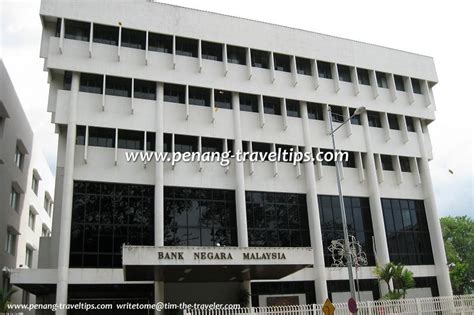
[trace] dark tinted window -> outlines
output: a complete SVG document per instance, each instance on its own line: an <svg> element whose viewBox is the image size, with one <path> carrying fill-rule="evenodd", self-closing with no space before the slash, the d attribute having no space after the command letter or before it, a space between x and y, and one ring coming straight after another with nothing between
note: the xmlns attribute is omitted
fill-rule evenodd
<svg viewBox="0 0 474 315"><path fill-rule="evenodd" d="M155 51L160 52L172 54L173 46L173 37L169 35L160 34L154 33L149 33L149 41L148 45L149 45L148 49L151 51Z"/></svg>
<svg viewBox="0 0 474 315"><path fill-rule="evenodd" d="M203 41L202 40L201 45L202 58L205 59L213 60L217 61L221 61L223 60L222 55L223 51L222 44L215 43Z"/></svg>
<svg viewBox="0 0 474 315"><path fill-rule="evenodd" d="M396 90L403 91L405 91L404 77L398 75L394 75L394 79L396 88Z"/></svg>
<svg viewBox="0 0 474 315"><path fill-rule="evenodd" d="M410 159L408 157L404 157L400 156L399 159L402 173L403 172L411 172Z"/></svg>
<svg viewBox="0 0 474 315"><path fill-rule="evenodd" d="M232 93L228 91L220 90L215 90L214 93L215 103L215 107L220 108L228 109L232 109Z"/></svg>
<svg viewBox="0 0 474 315"><path fill-rule="evenodd" d="M382 128L381 120L380 117L380 113L378 112L371 111L367 111L367 115L368 121L369 126L372 127Z"/></svg>
<svg viewBox="0 0 474 315"><path fill-rule="evenodd" d="M164 101L169 102L177 103L181 103L184 104L185 102L186 90L185 92L186 87L183 85L169 84L165 83L164 86Z"/></svg>
<svg viewBox="0 0 474 315"><path fill-rule="evenodd" d="M287 98L286 102L287 116L290 117L300 117L300 106L299 101L295 100L288 100Z"/></svg>
<svg viewBox="0 0 474 315"><path fill-rule="evenodd" d="M156 100L156 82L135 79L134 82L134 98L146 99L151 100Z"/></svg>
<svg viewBox="0 0 474 315"><path fill-rule="evenodd" d="M398 121L398 116L394 114L387 114L388 118L389 125L390 129L396 130L400 130L399 124Z"/></svg>
<svg viewBox="0 0 474 315"><path fill-rule="evenodd" d="M97 24L94 23L93 30L93 37L94 35L93 41L99 43L117 46L118 42L119 28L115 26L112 26Z"/></svg>
<svg viewBox="0 0 474 315"><path fill-rule="evenodd" d="M64 73L63 84L63 89L66 90L71 90L72 74L73 73L69 71L65 71Z"/></svg>
<svg viewBox="0 0 474 315"><path fill-rule="evenodd" d="M126 97L131 97L131 79L129 78L116 77L110 76L106 76L106 89L105 94Z"/></svg>
<svg viewBox="0 0 474 315"><path fill-rule="evenodd" d="M296 57L296 64L297 72L298 74L307 75L312 75L311 65L311 61L309 59L298 57Z"/></svg>
<svg viewBox="0 0 474 315"><path fill-rule="evenodd" d="M215 138L211 138L203 137L201 139L202 153L207 152L223 152L223 139Z"/></svg>
<svg viewBox="0 0 474 315"><path fill-rule="evenodd" d="M239 93L240 105L240 110L243 111L254 112L258 112L258 99L257 95Z"/></svg>
<svg viewBox="0 0 474 315"><path fill-rule="evenodd" d="M164 187L164 230L165 246L237 246L236 218L235 207L235 191L227 190L208 189L179 187Z"/></svg>
<svg viewBox="0 0 474 315"><path fill-rule="evenodd" d="M307 247L311 246L310 242L306 198L305 194L300 194L246 191L246 204L249 246L262 247Z"/></svg>
<svg viewBox="0 0 474 315"><path fill-rule="evenodd" d="M355 156L354 152L348 151L344 151L343 153L347 154L347 160L345 160L345 157L343 161L342 160L343 167L351 168L355 168L356 167L355 162Z"/></svg>
<svg viewBox="0 0 474 315"><path fill-rule="evenodd" d="M394 171L393 164L392 156L386 155L380 155L382 165L382 169L388 171Z"/></svg>
<svg viewBox="0 0 474 315"><path fill-rule="evenodd" d="M163 152L172 152L172 135L167 133L164 133L163 136Z"/></svg>
<svg viewBox="0 0 474 315"><path fill-rule="evenodd" d="M338 70L339 78L340 81L349 82L351 82L351 78L350 69L348 66L342 65L337 65Z"/></svg>
<svg viewBox="0 0 474 315"><path fill-rule="evenodd" d="M252 65L253 67L269 69L269 63L270 53L267 51L263 51L259 50L251 49L251 55Z"/></svg>
<svg viewBox="0 0 474 315"><path fill-rule="evenodd" d="M154 132L147 132L146 135L147 136L146 141L146 150L149 151L156 151L156 133Z"/></svg>
<svg viewBox="0 0 474 315"><path fill-rule="evenodd" d="M412 78L411 80L412 84L413 92L417 94L422 94L421 88L420 81L417 79Z"/></svg>
<svg viewBox="0 0 474 315"><path fill-rule="evenodd" d="M119 129L118 132L118 148L134 150L144 150L144 132L140 131L130 130L125 130Z"/></svg>
<svg viewBox="0 0 474 315"><path fill-rule="evenodd" d="M86 127L84 126L77 125L76 130L76 145L85 145L85 141Z"/></svg>
<svg viewBox="0 0 474 315"><path fill-rule="evenodd" d="M268 114L281 115L281 104L280 99L277 98L264 96L263 98L264 112L264 113Z"/></svg>
<svg viewBox="0 0 474 315"><path fill-rule="evenodd" d="M272 145L269 143L256 142L252 142L252 152L270 153L273 152L272 149ZM268 161L268 153L266 156L262 155L261 158L266 161L267 159Z"/></svg>
<svg viewBox="0 0 474 315"><path fill-rule="evenodd" d="M351 119L351 124L354 125L361 125L361 120L360 115L351 116L354 114L355 110L354 108L349 108L349 113L352 118Z"/></svg>
<svg viewBox="0 0 474 315"><path fill-rule="evenodd" d="M115 129L107 128L93 127L89 127L89 138L88 145L90 146L105 147L114 148L115 146Z"/></svg>
<svg viewBox="0 0 474 315"><path fill-rule="evenodd" d="M308 118L311 119L320 120L324 120L323 111L323 105L318 103L312 103L308 102L307 104Z"/></svg>
<svg viewBox="0 0 474 315"><path fill-rule="evenodd" d="M187 152L198 152L198 138L194 136L180 135L175 135L175 152L180 152L182 153Z"/></svg>
<svg viewBox="0 0 474 315"><path fill-rule="evenodd" d="M198 57L198 40L186 38L178 37L176 37L176 54L179 55L191 57Z"/></svg>
<svg viewBox="0 0 474 315"><path fill-rule="evenodd" d="M85 73L81 73L80 76L80 82L79 91L84 92L102 94L103 92L103 75L91 74Z"/></svg>
<svg viewBox="0 0 474 315"><path fill-rule="evenodd" d="M318 76L321 78L332 79L331 67L330 63L325 62L321 61L317 61L318 72Z"/></svg>
<svg viewBox="0 0 474 315"><path fill-rule="evenodd" d="M65 29L64 38L76 40L87 41L89 41L90 37L90 28L91 24L89 22L85 22L72 20L67 20L66 18L65 23Z"/></svg>
<svg viewBox="0 0 474 315"><path fill-rule="evenodd" d="M332 117L332 121L335 122L343 122L344 120L343 112L343 108L339 106L332 105L330 106Z"/></svg>
<svg viewBox="0 0 474 315"><path fill-rule="evenodd" d="M274 59L274 69L280 71L291 72L290 61L290 56L281 54L274 53L273 55Z"/></svg>
<svg viewBox="0 0 474 315"><path fill-rule="evenodd" d="M145 50L146 46L146 32L124 28L122 28L121 42L121 46Z"/></svg>
<svg viewBox="0 0 474 315"><path fill-rule="evenodd" d="M382 72L376 72L376 75L378 87L383 88L388 88L388 83L386 74Z"/></svg>
<svg viewBox="0 0 474 315"><path fill-rule="evenodd" d="M358 80L359 84L366 85L370 85L369 73L367 69L357 68L357 70Z"/></svg>
<svg viewBox="0 0 474 315"><path fill-rule="evenodd" d="M190 86L189 89L189 104L197 105L202 106L210 106L210 90L205 88L195 87Z"/></svg>
<svg viewBox="0 0 474 315"><path fill-rule="evenodd" d="M414 122L412 117L407 116L405 117L407 128L407 130L410 132L415 132L415 129Z"/></svg>
<svg viewBox="0 0 474 315"><path fill-rule="evenodd" d="M246 65L246 49L241 47L227 45L227 54L228 62L237 64Z"/></svg>

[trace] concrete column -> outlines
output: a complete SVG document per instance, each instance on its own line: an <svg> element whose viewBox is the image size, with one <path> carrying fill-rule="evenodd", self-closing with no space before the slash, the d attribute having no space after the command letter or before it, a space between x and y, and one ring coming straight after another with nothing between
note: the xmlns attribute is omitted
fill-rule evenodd
<svg viewBox="0 0 474 315"><path fill-rule="evenodd" d="M365 164L369 189L369 200L371 211L371 217L373 226L376 249L376 256L377 264L384 265L390 261L387 242L382 207L374 156L374 153L371 146L371 140L367 114L367 112L361 113L361 118L363 127L367 153L365 159Z"/></svg>
<svg viewBox="0 0 474 315"><path fill-rule="evenodd" d="M159 302L164 302L164 282L162 281L155 281L154 284L154 290L155 304ZM164 312L161 310L155 310L154 314L161 314Z"/></svg>
<svg viewBox="0 0 474 315"><path fill-rule="evenodd" d="M66 143L62 198L60 236L59 243L58 266L58 277L56 293L56 303L61 304L66 304L68 299L68 280L69 262L70 246L71 226L72 212L73 190L73 177L75 149L76 127L76 115L77 101L79 88L80 74L73 71L71 84L70 101ZM56 314L66 314L66 310L58 310Z"/></svg>
<svg viewBox="0 0 474 315"><path fill-rule="evenodd" d="M312 162L307 163L303 163L304 167L304 174L306 183L307 193L306 195L308 211L308 218L310 230L311 244L313 251L314 266L313 264L314 281L317 303L324 303L328 296L324 258L324 252L320 220L318 200L317 197L317 189L314 166ZM312 152L310 137L311 132L309 128L307 106L307 102L300 102L303 127L303 131L305 147L305 152Z"/></svg>
<svg viewBox="0 0 474 315"><path fill-rule="evenodd" d="M241 289L246 291L249 294L248 299L248 304L246 305L242 305L245 307L252 307L251 290L251 282L249 280L245 280L241 282Z"/></svg>
<svg viewBox="0 0 474 315"><path fill-rule="evenodd" d="M419 168L424 195L425 210L429 231L433 254L434 262L436 267L437 277L437 282L440 296L449 296L453 294L449 275L449 271L444 244L441 227L438 215L435 196L429 168L424 136L422 129L420 119L414 119L414 123L420 148L421 156L419 160Z"/></svg>
<svg viewBox="0 0 474 315"><path fill-rule="evenodd" d="M247 219L246 212L245 187L244 170L244 163L235 161L235 167L236 187L235 191L236 205L236 213L238 237L238 247L248 247ZM242 145L241 127L239 94L236 92L232 92L232 101L234 124L234 152L243 152Z"/></svg>
<svg viewBox="0 0 474 315"><path fill-rule="evenodd" d="M155 246L164 246L164 188L163 161L155 163L155 183L154 210L155 242ZM162 152L164 147L163 132L164 119L163 118L163 105L164 93L163 83L157 81L156 90L156 94L157 100L155 121L156 127L155 146L156 152Z"/></svg>

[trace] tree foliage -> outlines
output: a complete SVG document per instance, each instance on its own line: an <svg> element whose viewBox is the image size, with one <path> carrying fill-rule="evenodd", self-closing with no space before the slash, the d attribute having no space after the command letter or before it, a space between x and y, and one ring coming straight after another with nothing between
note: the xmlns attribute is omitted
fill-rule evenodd
<svg viewBox="0 0 474 315"><path fill-rule="evenodd" d="M474 221L470 218L466 216L453 217L449 216L441 218L441 223L448 264L450 267L450 276L454 295L455 294L471 294L474 290Z"/></svg>
<svg viewBox="0 0 474 315"><path fill-rule="evenodd" d="M407 269L404 265L400 264L395 264L391 262L383 266L376 266L375 270L375 274L379 280L385 282L387 286L389 292L382 298L391 300L405 298L407 290L415 286L415 282L413 277L413 273Z"/></svg>

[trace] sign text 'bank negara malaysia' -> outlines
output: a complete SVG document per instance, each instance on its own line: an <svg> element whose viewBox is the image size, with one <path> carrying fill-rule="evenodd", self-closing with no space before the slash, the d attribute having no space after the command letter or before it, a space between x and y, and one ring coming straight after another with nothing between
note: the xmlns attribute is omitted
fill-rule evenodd
<svg viewBox="0 0 474 315"><path fill-rule="evenodd" d="M234 258L231 252L217 252L203 251L185 252L181 251L171 252L166 252L158 251L157 254L158 260L185 260L185 255L188 260L191 255L193 260L233 260ZM242 252L238 254L242 260L286 260L285 253L281 252Z"/></svg>

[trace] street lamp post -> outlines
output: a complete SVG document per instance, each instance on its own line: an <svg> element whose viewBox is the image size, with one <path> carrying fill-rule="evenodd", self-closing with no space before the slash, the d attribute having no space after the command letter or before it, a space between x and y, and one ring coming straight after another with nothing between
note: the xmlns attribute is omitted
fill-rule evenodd
<svg viewBox="0 0 474 315"><path fill-rule="evenodd" d="M355 300L355 288L353 272L352 267L353 263L349 245L349 240L347 222L345 209L343 196L342 191L340 173L340 167L342 167L342 162L337 158L335 162L336 174L336 179L339 197L344 238L344 249L347 261L349 281L351 297ZM330 124L330 133L333 147L334 157L336 157L336 147L334 133L355 116L365 112L366 108L364 107L359 107L348 119L344 121L335 129L333 129L332 115L332 111L329 105L328 112L328 117Z"/></svg>

